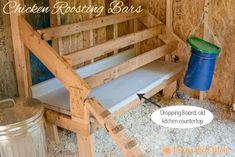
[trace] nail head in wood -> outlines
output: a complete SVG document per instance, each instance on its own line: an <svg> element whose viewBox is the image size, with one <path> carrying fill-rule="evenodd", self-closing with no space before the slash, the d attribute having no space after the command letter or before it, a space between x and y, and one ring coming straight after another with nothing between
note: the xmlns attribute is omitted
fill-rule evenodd
<svg viewBox="0 0 235 157"><path fill-rule="evenodd" d="M121 125L117 125L116 127L112 129L112 132L115 134L117 134L123 130L125 128Z"/></svg>
<svg viewBox="0 0 235 157"><path fill-rule="evenodd" d="M109 117L108 116L112 114L107 110L106 110L99 115L103 118Z"/></svg>
<svg viewBox="0 0 235 157"><path fill-rule="evenodd" d="M137 145L135 141L133 140L132 140L128 142L126 146L126 149L131 149Z"/></svg>

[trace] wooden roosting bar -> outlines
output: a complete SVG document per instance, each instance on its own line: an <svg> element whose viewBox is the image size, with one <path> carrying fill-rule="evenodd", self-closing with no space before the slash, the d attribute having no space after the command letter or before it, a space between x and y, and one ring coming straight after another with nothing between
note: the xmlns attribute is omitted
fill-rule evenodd
<svg viewBox="0 0 235 157"><path fill-rule="evenodd" d="M11 15L12 30L19 89L21 96L31 96L40 100L45 103L46 109L47 131L49 137L58 140L56 125L77 133L77 139L79 147L79 156L86 157L94 156L93 143L93 139L92 135L97 125L100 127L105 127L110 135L123 151L126 156L144 156L142 152L137 148L135 141L129 139L122 126L117 124L113 119L114 115L120 114L137 106L141 102L138 98L137 93L146 93L145 97L149 97L166 88L166 92L170 95L174 92L176 88L175 83L183 73L183 64L171 62L171 53L177 50L178 41L175 35L167 30L166 26L148 12L146 11L139 14L123 14L109 15L87 20L72 24L57 26L40 30L34 30L22 15L15 13ZM51 39L55 43L63 37L86 31L93 30L105 26L132 20L140 22L147 28L130 34L118 37L103 43L98 44L81 50L64 55L59 53L56 49L46 42ZM36 85L31 85L29 65L28 50L31 50L36 57L54 74L55 78L48 80ZM145 40L156 37L161 37L165 45L159 47L140 54L138 48L138 44ZM80 64L122 48L129 46L129 49L98 61L89 64L79 68L73 68ZM167 56L165 61L158 59ZM169 37L165 35L168 32ZM169 91L169 84L171 86Z"/></svg>

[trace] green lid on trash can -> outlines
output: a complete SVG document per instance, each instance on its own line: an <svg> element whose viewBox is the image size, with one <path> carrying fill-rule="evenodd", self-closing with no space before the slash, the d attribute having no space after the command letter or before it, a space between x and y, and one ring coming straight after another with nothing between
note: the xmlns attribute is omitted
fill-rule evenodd
<svg viewBox="0 0 235 157"><path fill-rule="evenodd" d="M196 50L202 52L200 53L213 54L219 54L221 50L221 48L211 43L196 37L192 36L187 39L189 40L187 40L191 47Z"/></svg>

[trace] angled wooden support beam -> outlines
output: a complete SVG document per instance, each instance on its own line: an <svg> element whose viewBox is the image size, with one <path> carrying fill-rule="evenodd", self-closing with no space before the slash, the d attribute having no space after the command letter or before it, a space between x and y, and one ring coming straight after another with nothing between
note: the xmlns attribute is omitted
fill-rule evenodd
<svg viewBox="0 0 235 157"><path fill-rule="evenodd" d="M34 54L52 73L58 78L69 91L71 87L76 88L82 90L84 95L88 95L89 90L89 86L88 85L84 80L80 78L69 64L50 46L47 42L42 40L40 35L38 32L34 31L32 27L28 24L24 17L19 17L19 21L20 35L21 39L23 42Z"/></svg>
<svg viewBox="0 0 235 157"><path fill-rule="evenodd" d="M110 113L100 104L94 99L88 99L86 102L86 107L97 120L100 124L102 127L106 128L108 132L110 135L119 146L127 157L144 157L144 154L138 149L136 144L135 141L129 139L125 132L124 131L123 127L115 122L110 115Z"/></svg>
<svg viewBox="0 0 235 157"><path fill-rule="evenodd" d="M88 31L94 29L95 29L109 25L110 25L123 22L126 21L131 20L145 16L147 14L144 12L142 12L138 14L128 13L124 13L112 15L109 15L92 19L87 20L77 23L60 26L38 30L39 33L43 35L43 39L45 40L49 40L58 38L71 35L84 31Z"/></svg>
<svg viewBox="0 0 235 157"><path fill-rule="evenodd" d="M175 34L173 32L169 32L169 31L164 33L160 35L159 34L159 39L161 39L164 43L168 43L172 41L172 40L176 40L185 47L187 47L187 46L186 42L185 42Z"/></svg>
<svg viewBox="0 0 235 157"><path fill-rule="evenodd" d="M108 53L118 49L123 48L130 45L155 37L160 34L164 32L165 28L164 25L160 25L151 28L127 35L117 38L95 46L85 49L66 55L63 57L73 66L82 63L91 59Z"/></svg>
<svg viewBox="0 0 235 157"><path fill-rule="evenodd" d="M72 120L70 116L55 112L56 111L49 110L47 111L46 112L46 117L47 121L58 126L66 129L76 133L80 135L81 135L85 136L90 135L90 128L86 125L82 123L77 122Z"/></svg>
<svg viewBox="0 0 235 157"><path fill-rule="evenodd" d="M172 27L170 27L170 23L172 23L172 20L170 19L167 20L166 32L160 35L159 34L159 38L165 43L168 43L173 40L177 40L182 44L185 46L186 46L188 45L173 32ZM149 12L147 12L147 16L140 18L139 21L144 24L147 28L150 28L156 26L160 24L162 24L162 22ZM168 5L171 5L172 5L172 1L171 3L170 0L167 1ZM168 13L168 16L172 15L170 14L172 13ZM168 6L168 10L170 7Z"/></svg>
<svg viewBox="0 0 235 157"><path fill-rule="evenodd" d="M171 42L158 48L154 49L142 54L135 57L119 65L108 69L99 73L93 75L87 78L86 79L86 80L92 89L93 88L106 83L112 80L130 72L136 69L154 61L160 58L177 50L178 46L178 41L173 41Z"/></svg>
<svg viewBox="0 0 235 157"><path fill-rule="evenodd" d="M163 23L148 11L146 11L146 16L145 16L141 18L139 18L139 21L145 25L145 26L149 28L152 27L162 24L163 24Z"/></svg>

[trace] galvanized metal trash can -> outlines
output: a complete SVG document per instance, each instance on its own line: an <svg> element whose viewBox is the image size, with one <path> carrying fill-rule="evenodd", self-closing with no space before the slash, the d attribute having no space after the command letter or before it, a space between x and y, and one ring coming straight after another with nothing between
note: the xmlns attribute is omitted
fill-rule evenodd
<svg viewBox="0 0 235 157"><path fill-rule="evenodd" d="M40 101L33 99L29 99L18 98L14 99L9 99L0 101L0 157L47 157L47 150L44 126L43 115L43 107Z"/></svg>

